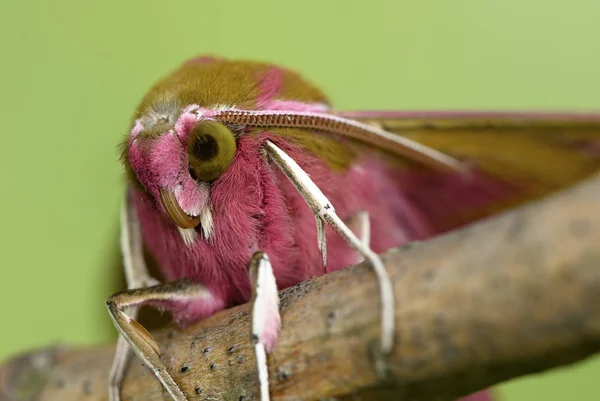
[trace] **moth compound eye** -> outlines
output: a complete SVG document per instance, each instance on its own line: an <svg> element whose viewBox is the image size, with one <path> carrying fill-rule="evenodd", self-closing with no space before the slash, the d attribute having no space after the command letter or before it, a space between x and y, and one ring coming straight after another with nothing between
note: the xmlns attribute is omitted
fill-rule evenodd
<svg viewBox="0 0 600 401"><path fill-rule="evenodd" d="M216 179L230 166L236 151L236 143L232 132L225 126L213 121L202 121L193 128L189 135L188 144L189 166L190 173L194 179L205 181L212 181Z"/></svg>

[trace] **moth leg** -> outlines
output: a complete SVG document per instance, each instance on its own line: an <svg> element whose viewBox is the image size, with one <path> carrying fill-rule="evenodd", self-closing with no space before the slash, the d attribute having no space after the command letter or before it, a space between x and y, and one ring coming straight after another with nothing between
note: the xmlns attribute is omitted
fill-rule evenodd
<svg viewBox="0 0 600 401"><path fill-rule="evenodd" d="M208 289L203 286L185 279L177 281L145 288L121 291L114 294L107 299L106 304L113 322L118 330L141 360L148 366L172 398L176 401L186 401L186 397L168 372L166 367L160 358L159 346L146 329L125 312L125 309L151 303L156 304L163 302L184 302L202 301L210 303L214 300Z"/></svg>
<svg viewBox="0 0 600 401"><path fill-rule="evenodd" d="M121 207L120 218L120 243L123 260L124 272L128 289L147 287L158 284L158 281L150 276L143 257L143 252L140 228L136 213L130 200L130 194L127 190ZM119 336L108 380L109 386L108 392L109 396L109 401L120 401L120 390L124 377L127 364L131 355L131 350L127 342L123 336L119 334ZM135 308L125 312L133 319L137 318L138 310Z"/></svg>
<svg viewBox="0 0 600 401"><path fill-rule="evenodd" d="M369 215L367 211L363 210L355 213L345 220L345 224L350 228L355 235L359 237L364 246L369 247L370 245L370 226ZM365 261L361 253L357 251L359 258L358 262Z"/></svg>
<svg viewBox="0 0 600 401"><path fill-rule="evenodd" d="M382 307L382 324L380 350L384 354L390 353L393 344L394 330L394 304L392 283L386 270L379 256L360 240L335 212L334 208L322 192L299 165L282 150L270 141L266 141L266 148L270 157L291 181L312 210L314 214L327 223L344 238L347 243L361 254L372 266L379 282Z"/></svg>
<svg viewBox="0 0 600 401"><path fill-rule="evenodd" d="M366 246L370 246L370 223L368 211L362 210L350 216L345 222L348 226L360 239L362 243Z"/></svg>
<svg viewBox="0 0 600 401"><path fill-rule="evenodd" d="M326 242L325 223L319 216L315 215L317 231L317 238L318 248L321 253L323 260L323 266L326 267L327 265L327 253Z"/></svg>
<svg viewBox="0 0 600 401"><path fill-rule="evenodd" d="M249 264L249 271L252 284L251 314L252 318L251 332L259 379L260 389L260 397L261 401L269 401L269 387L266 354L272 351L276 343L281 323L279 311L279 297L276 282L268 256L264 253L259 251L254 253Z"/></svg>
<svg viewBox="0 0 600 401"><path fill-rule="evenodd" d="M120 334L119 334L113 359L109 375L108 386L109 401L120 401L121 397L120 392L125 374L125 370L129 361L131 354L131 350L125 338ZM135 319L137 310L132 311L128 311Z"/></svg>

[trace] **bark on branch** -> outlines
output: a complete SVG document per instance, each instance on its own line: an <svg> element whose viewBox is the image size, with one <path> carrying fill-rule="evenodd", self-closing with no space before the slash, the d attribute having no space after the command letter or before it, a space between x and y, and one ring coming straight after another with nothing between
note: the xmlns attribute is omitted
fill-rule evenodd
<svg viewBox="0 0 600 401"><path fill-rule="evenodd" d="M373 272L368 267L360 265L300 284L282 293L283 329L276 349L269 359L272 398L276 400L317 399L390 399L451 400L509 379L578 361L600 350L600 174L577 187L525 207L435 239L393 250L383 256L395 285L397 331L392 355L387 360L387 376L378 378L374 369L379 331L379 298ZM152 333L161 345L164 359L190 399L250 400L257 393L256 374L249 338L249 318L247 304L217 314L180 332L170 328ZM82 349L56 348L38 351L16 358L0 368L0 399L15 400L80 400L106 400L106 381L114 347ZM124 400L167 400L160 386L138 360L130 364L124 388Z"/></svg>

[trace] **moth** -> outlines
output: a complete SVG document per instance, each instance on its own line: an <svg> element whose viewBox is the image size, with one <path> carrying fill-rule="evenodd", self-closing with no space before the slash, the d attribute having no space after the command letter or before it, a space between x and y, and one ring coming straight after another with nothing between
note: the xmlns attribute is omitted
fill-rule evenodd
<svg viewBox="0 0 600 401"><path fill-rule="evenodd" d="M108 311L120 335L110 377L109 400L120 401L120 387L131 349L149 367L174 401L188 400L160 358L160 347L136 319L138 307L148 305L170 311L175 322L192 323L235 304L252 301L251 337L258 369L261 399L269 400L266 354L275 347L280 326L277 291L313 277L347 267L365 259L372 267L381 289L381 351L384 355L394 347L394 302L389 277L377 254L412 240L423 240L568 186L600 169L600 114L570 114L445 112L345 112L334 109L324 93L296 73L267 63L199 57L185 63L150 89L139 105L122 146L122 158L128 181L121 214L121 246L128 289L107 298ZM147 250L158 264L165 283L150 277L143 252Z"/></svg>

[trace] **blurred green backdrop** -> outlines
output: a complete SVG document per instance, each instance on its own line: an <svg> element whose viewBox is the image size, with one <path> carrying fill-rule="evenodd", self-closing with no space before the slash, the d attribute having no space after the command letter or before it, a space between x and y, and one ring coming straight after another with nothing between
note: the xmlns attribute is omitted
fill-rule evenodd
<svg viewBox="0 0 600 401"><path fill-rule="evenodd" d="M0 83L2 126L0 153L2 203L0 305L2 320L0 359L26 349L55 343L92 344L111 341L116 338L102 301L115 290L114 249L117 244L118 207L122 188L121 172L115 146L128 129L129 118L138 100L153 82L187 58L202 53L272 61L298 70L325 89L339 108L470 109L600 109L600 3L596 0L516 0L358 1L308 0L292 2L206 1L29 1L1 0L0 5L0 41L2 52ZM499 388L504 400L600 400L596 381L600 373L599 358L571 368L512 382Z"/></svg>

